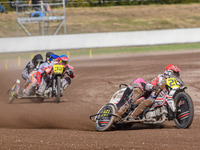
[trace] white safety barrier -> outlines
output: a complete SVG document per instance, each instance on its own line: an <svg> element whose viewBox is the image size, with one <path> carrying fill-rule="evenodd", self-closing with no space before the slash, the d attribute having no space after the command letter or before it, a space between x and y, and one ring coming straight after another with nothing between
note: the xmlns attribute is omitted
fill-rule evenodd
<svg viewBox="0 0 200 150"><path fill-rule="evenodd" d="M123 32L116 32L100 33L78 34L72 34L52 36L37 36L29 37L7 38L0 38L0 53L15 52L33 51L52 50L60 50L88 48L112 47L129 46L155 45L162 44L186 43L200 42L200 28L186 28L188 29L183 29L161 30L145 31Z"/></svg>

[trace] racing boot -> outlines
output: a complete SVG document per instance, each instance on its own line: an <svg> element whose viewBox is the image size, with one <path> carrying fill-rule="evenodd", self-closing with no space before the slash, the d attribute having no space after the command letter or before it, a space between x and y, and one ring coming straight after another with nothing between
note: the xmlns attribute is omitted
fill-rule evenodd
<svg viewBox="0 0 200 150"><path fill-rule="evenodd" d="M43 93L38 90L34 93L36 93L36 95L41 97L42 95L43 97Z"/></svg>
<svg viewBox="0 0 200 150"><path fill-rule="evenodd" d="M145 109L153 104L154 100L155 99L149 98L151 99L148 99L142 102L133 112L127 119L129 121L134 121Z"/></svg>

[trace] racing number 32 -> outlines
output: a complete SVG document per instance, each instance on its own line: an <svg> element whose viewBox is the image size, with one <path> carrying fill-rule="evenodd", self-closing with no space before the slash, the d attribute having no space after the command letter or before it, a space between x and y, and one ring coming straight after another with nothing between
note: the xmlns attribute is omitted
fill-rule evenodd
<svg viewBox="0 0 200 150"><path fill-rule="evenodd" d="M171 78L167 79L167 85L171 87L171 88L178 87L179 87L179 85L176 79L174 78Z"/></svg>

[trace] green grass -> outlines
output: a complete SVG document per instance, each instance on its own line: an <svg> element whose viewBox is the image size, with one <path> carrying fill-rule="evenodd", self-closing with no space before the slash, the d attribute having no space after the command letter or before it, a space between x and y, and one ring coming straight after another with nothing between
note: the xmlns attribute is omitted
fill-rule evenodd
<svg viewBox="0 0 200 150"><path fill-rule="evenodd" d="M94 55L98 55L115 54L121 54L138 53L148 52L165 51L170 51L187 50L195 50L200 49L200 43L194 43L190 44L178 44L166 45L148 46L129 47L125 47L109 48L99 48L91 49L93 54ZM72 50L70 51L70 55L73 56L88 55L89 53L89 49L86 49L82 50ZM66 52L64 51L63 51L59 53Z"/></svg>
<svg viewBox="0 0 200 150"><path fill-rule="evenodd" d="M188 50L196 50L200 49L200 43L193 43L189 44L177 44L165 45L149 46L145 46L129 47L125 47L107 48L96 48L86 49L70 50L66 50L52 51L59 55L63 54L67 55L69 51L70 56L78 57L79 56L89 56L89 51L92 50L92 54L97 56L100 55L117 54L121 54L138 53L157 52L157 51L161 52L162 51L169 51ZM18 55L19 57L20 55L21 59L31 59L32 56L36 54L41 53L44 57L46 52L47 51L43 51L41 52L34 52L18 53L6 54L2 54L0 55L0 59L18 59Z"/></svg>
<svg viewBox="0 0 200 150"><path fill-rule="evenodd" d="M82 7L66 8L66 20L67 32L68 34L85 33L116 32L131 31L140 31L149 30L164 29L187 28L200 28L200 3L196 4L191 4L155 5L147 5L123 6L101 7ZM16 37L17 35L16 12L8 12L8 14L0 14L0 37ZM32 35L39 35L39 28L38 23L34 23L27 24L23 24ZM51 34L55 31L55 27L60 23L56 21L50 21L49 24L49 34ZM25 32L19 27L19 36L27 36ZM58 34L64 34L62 27ZM55 9L56 11L61 9Z"/></svg>

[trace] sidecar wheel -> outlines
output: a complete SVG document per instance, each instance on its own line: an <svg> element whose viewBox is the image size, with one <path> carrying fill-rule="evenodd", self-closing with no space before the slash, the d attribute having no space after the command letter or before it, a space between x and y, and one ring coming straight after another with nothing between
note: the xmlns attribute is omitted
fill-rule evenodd
<svg viewBox="0 0 200 150"><path fill-rule="evenodd" d="M11 104L13 101L14 100L14 96L10 96L8 100L8 104Z"/></svg>
<svg viewBox="0 0 200 150"><path fill-rule="evenodd" d="M15 93L15 87L13 91L11 88L8 92L9 95L8 104L11 104L13 102Z"/></svg>
<svg viewBox="0 0 200 150"><path fill-rule="evenodd" d="M110 129L113 124L115 116L114 117L115 112L115 108L112 104L108 104L104 106L98 111L97 115L98 114L100 114L96 116L95 119L95 126L98 131L105 131Z"/></svg>
<svg viewBox="0 0 200 150"><path fill-rule="evenodd" d="M174 121L177 127L180 128L189 128L192 123L194 115L194 106L191 98L188 94L184 92L182 92L178 93L175 97L175 104L177 112L175 115Z"/></svg>

